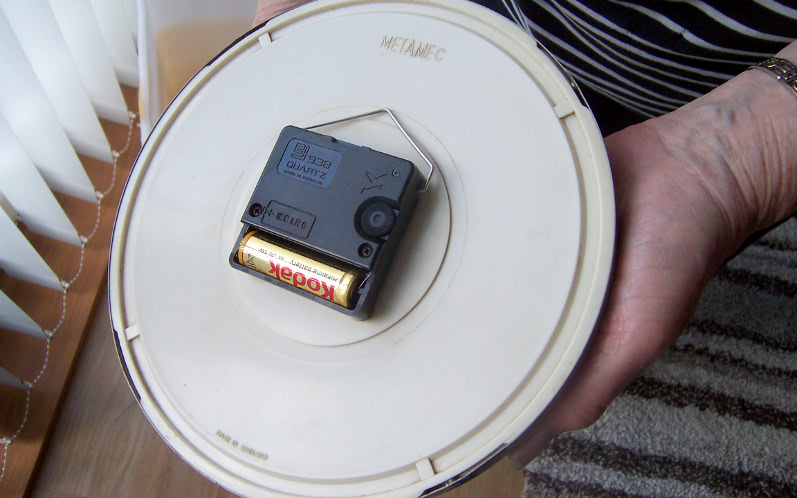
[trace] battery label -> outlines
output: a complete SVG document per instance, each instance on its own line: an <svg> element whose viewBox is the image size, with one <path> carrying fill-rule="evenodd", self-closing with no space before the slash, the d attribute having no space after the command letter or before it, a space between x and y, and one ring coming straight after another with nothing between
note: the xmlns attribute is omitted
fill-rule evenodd
<svg viewBox="0 0 797 498"><path fill-rule="evenodd" d="M270 242L257 232L250 232L243 237L238 250L238 260L247 267L274 279L281 281L344 307L350 307L354 299L352 296L363 277L359 272L342 270L318 261Z"/></svg>
<svg viewBox="0 0 797 498"><path fill-rule="evenodd" d="M278 173L321 188L325 188L329 186L342 157L340 152L329 149L295 138L289 141L277 168Z"/></svg>

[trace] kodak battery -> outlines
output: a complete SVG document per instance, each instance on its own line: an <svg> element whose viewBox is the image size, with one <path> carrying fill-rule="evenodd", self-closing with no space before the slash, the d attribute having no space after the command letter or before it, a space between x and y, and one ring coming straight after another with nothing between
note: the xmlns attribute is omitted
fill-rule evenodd
<svg viewBox="0 0 797 498"><path fill-rule="evenodd" d="M363 278L359 272L342 270L273 243L256 231L251 231L244 236L238 248L238 261L249 268L277 280L347 308L355 302L354 295Z"/></svg>

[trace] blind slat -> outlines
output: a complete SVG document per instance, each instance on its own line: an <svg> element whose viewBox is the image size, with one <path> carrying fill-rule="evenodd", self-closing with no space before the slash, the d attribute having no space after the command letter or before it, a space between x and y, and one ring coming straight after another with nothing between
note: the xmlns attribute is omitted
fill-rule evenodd
<svg viewBox="0 0 797 498"><path fill-rule="evenodd" d="M45 339L46 337L41 327L36 323L4 293L0 290L0 327L10 330L27 334L38 338Z"/></svg>
<svg viewBox="0 0 797 498"><path fill-rule="evenodd" d="M0 267L8 274L13 277L57 290L61 290L62 286L59 279L26 238L5 211L0 208Z"/></svg>
<svg viewBox="0 0 797 498"><path fill-rule="evenodd" d="M25 56L4 14L0 11L0 75L0 112L4 117L49 186L54 190L91 202L97 202L95 191L83 167L58 120L56 114Z"/></svg>
<svg viewBox="0 0 797 498"><path fill-rule="evenodd" d="M109 54L105 47L98 23L88 0L49 0L50 5L96 113L102 118L126 125L129 121L127 106L116 78Z"/></svg>
<svg viewBox="0 0 797 498"><path fill-rule="evenodd" d="M23 382L16 377L2 368L0 366L0 384L5 385L16 388L22 389L26 388Z"/></svg>
<svg viewBox="0 0 797 498"><path fill-rule="evenodd" d="M4 118L0 115L0 174L0 191L11 204L27 227L32 231L78 246L81 242L77 231L29 158Z"/></svg>
<svg viewBox="0 0 797 498"><path fill-rule="evenodd" d="M63 128L76 151L108 163L113 161L110 146L95 113L55 18L46 0L28 0L21 2L14 0L0 0L0 5L38 79L50 101Z"/></svg>
<svg viewBox="0 0 797 498"><path fill-rule="evenodd" d="M138 28L137 30L138 21L137 16L137 11L136 0L120 0L125 16L125 18L129 27L131 36L137 45Z"/></svg>
<svg viewBox="0 0 797 498"><path fill-rule="evenodd" d="M138 87L138 71L136 47L128 27L123 8L119 3L105 0L90 0L91 6L98 21L105 44L112 61L117 78L121 83L134 87Z"/></svg>

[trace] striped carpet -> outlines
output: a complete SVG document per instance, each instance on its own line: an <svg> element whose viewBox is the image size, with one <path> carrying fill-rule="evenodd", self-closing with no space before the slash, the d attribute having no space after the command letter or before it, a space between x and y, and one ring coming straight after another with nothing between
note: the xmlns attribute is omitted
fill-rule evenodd
<svg viewBox="0 0 797 498"><path fill-rule="evenodd" d="M797 497L797 219L791 219L728 262L709 284L686 331L667 353L629 386L593 427L558 437L525 471L527 482L523 497L681 497Z"/></svg>

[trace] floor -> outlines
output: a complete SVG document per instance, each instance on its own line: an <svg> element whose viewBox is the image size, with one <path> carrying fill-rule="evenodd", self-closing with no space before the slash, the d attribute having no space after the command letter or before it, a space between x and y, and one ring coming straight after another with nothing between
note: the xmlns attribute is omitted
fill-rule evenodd
<svg viewBox="0 0 797 498"><path fill-rule="evenodd" d="M38 473L31 488L33 497L158 497L163 496L220 497L235 497L196 472L165 444L146 420L127 384L118 361L112 338L107 297L103 297L99 305L58 420ZM446 494L446 498L519 498L523 488L523 475L510 469L508 460L504 459L474 479Z"/></svg>

